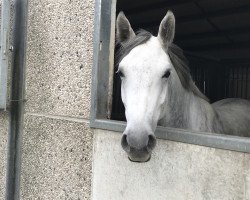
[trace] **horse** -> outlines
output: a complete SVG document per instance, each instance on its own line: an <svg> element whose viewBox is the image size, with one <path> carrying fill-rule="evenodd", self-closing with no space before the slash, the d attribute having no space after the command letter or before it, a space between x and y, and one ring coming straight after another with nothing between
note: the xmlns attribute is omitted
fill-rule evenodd
<svg viewBox="0 0 250 200"><path fill-rule="evenodd" d="M250 101L234 98L226 99L210 104L207 98L196 86L191 76L187 61L181 49L173 43L175 31L175 18L172 12L168 11L159 26L158 35L154 36L150 33L144 30L135 33L123 12L119 13L116 20L116 41L119 47L116 53L117 67L117 73L121 79L121 96L125 109L125 113L127 124L122 136L121 143L122 147L127 153L130 160L137 162L145 162L149 160L152 152L156 144L156 138L154 134L157 125L206 132L226 134L242 136L250 136Z"/></svg>

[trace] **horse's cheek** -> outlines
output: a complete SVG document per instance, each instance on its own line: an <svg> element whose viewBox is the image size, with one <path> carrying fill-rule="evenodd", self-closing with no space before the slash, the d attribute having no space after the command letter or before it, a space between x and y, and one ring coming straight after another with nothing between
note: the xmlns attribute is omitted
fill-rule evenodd
<svg viewBox="0 0 250 200"><path fill-rule="evenodd" d="M121 86L121 98L123 103L126 109L126 98L127 100L126 95L124 84L122 81Z"/></svg>
<svg viewBox="0 0 250 200"><path fill-rule="evenodd" d="M167 99L167 94L168 88L166 84L163 84L160 96L159 100L160 98L160 103L159 101L160 106L163 106L165 103Z"/></svg>
<svg viewBox="0 0 250 200"><path fill-rule="evenodd" d="M159 102L159 106L158 106L160 114L160 119L165 111L165 107L167 100L167 90L168 90L166 85L163 85L163 88L160 95Z"/></svg>

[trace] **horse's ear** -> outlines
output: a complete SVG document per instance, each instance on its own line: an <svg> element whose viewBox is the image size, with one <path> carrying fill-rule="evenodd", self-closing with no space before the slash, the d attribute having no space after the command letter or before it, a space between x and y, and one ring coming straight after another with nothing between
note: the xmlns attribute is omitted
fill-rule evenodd
<svg viewBox="0 0 250 200"><path fill-rule="evenodd" d="M122 43L125 42L135 36L135 34L128 20L122 11L118 15L116 23L116 39L118 43Z"/></svg>
<svg viewBox="0 0 250 200"><path fill-rule="evenodd" d="M167 47L172 43L174 38L175 32L175 19L174 14L170 11L168 11L166 15L161 22L160 25L158 33L158 36L157 36L162 44L163 45Z"/></svg>

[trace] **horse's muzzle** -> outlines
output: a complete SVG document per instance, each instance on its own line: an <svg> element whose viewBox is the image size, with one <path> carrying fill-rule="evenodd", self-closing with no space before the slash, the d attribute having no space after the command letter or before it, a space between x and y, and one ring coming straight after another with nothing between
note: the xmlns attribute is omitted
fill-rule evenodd
<svg viewBox="0 0 250 200"><path fill-rule="evenodd" d="M121 142L121 144L123 148L127 153L130 160L134 162L145 162L149 161L151 157L151 153L154 148L156 144L156 139L154 135L148 135L148 137L147 141L143 147L139 146L131 145L128 141L128 136L125 134L123 134Z"/></svg>

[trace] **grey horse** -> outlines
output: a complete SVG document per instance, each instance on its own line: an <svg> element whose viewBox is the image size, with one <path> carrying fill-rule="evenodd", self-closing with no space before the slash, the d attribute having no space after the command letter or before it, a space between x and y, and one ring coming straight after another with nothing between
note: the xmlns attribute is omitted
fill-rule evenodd
<svg viewBox="0 0 250 200"><path fill-rule="evenodd" d="M122 146L132 161L144 162L150 159L151 153L156 144L156 139L154 133L157 125L173 127L192 130L218 133L242 136L250 136L250 102L242 99L226 99L210 104L206 97L201 93L194 83L191 77L188 65L181 49L173 44L175 29L175 18L172 12L168 11L166 15L160 23L158 34L156 37L145 31L141 31L135 34L128 20L121 11L117 18L116 40L120 46L119 50L116 54L117 58L118 68L117 72L121 78L121 94L123 103L125 107L125 113L127 121L127 125L122 137Z"/></svg>

